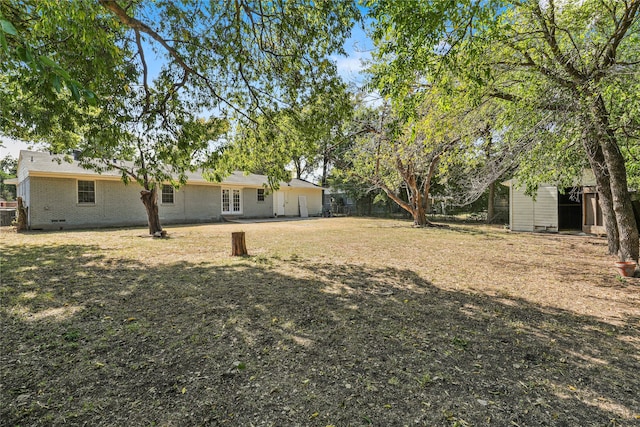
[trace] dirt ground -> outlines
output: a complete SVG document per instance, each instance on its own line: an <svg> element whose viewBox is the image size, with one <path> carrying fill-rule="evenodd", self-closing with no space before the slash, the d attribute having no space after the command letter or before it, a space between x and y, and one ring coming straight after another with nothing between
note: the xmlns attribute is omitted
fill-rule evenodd
<svg viewBox="0 0 640 427"><path fill-rule="evenodd" d="M0 233L0 426L88 425L101 426L640 426L640 279L619 277L616 273L604 239L591 236L514 233L486 226L454 225L450 228L413 229L407 221L346 218L330 218L302 221L167 227L170 239L145 238L143 229L14 233L7 229ZM245 231L249 257L230 257L233 231Z"/></svg>

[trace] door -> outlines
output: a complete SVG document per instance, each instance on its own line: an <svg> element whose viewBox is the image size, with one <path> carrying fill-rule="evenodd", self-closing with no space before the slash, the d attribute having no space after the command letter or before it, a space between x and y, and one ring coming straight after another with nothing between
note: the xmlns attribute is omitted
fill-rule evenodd
<svg viewBox="0 0 640 427"><path fill-rule="evenodd" d="M241 189L231 189L223 188L221 192L222 194L222 214L230 214L234 215L238 214L242 214L242 204Z"/></svg>
<svg viewBox="0 0 640 427"><path fill-rule="evenodd" d="M582 197L582 188L564 188L564 194L558 192L558 226L560 230L582 230L582 218L583 214Z"/></svg>
<svg viewBox="0 0 640 427"><path fill-rule="evenodd" d="M305 218L309 216L308 212L307 201L306 196L299 196L299 203L300 217Z"/></svg>
<svg viewBox="0 0 640 427"><path fill-rule="evenodd" d="M284 216L285 214L285 197L284 192L280 191L275 192L274 202L275 206L274 207L274 212L275 216Z"/></svg>

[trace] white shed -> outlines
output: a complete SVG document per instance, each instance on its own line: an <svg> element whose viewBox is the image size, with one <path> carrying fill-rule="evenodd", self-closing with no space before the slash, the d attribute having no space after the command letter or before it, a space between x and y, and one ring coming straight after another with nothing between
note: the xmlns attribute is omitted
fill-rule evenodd
<svg viewBox="0 0 640 427"><path fill-rule="evenodd" d="M558 190L556 186L546 185L539 186L535 200L531 197L526 195L523 188L516 188L511 182L507 182L510 188L509 203L509 219L511 231L551 231L556 232L559 230L558 211Z"/></svg>
<svg viewBox="0 0 640 427"><path fill-rule="evenodd" d="M540 231L557 232L561 230L579 230L589 233L602 234L606 233L603 223L602 213L599 206L598 195L594 185L595 180L591 171L585 171L580 184L572 188L565 188L560 192L557 186L546 184L539 185L535 199L525 194L525 189L517 186L515 181L511 180L502 183L509 187L509 221L511 231L539 232Z"/></svg>

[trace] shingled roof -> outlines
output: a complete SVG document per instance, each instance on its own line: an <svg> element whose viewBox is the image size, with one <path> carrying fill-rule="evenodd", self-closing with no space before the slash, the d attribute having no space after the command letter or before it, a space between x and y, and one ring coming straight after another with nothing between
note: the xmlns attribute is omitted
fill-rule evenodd
<svg viewBox="0 0 640 427"><path fill-rule="evenodd" d="M19 169L26 172L30 176L64 177L77 176L98 179L120 179L121 173L117 170L111 170L100 173L90 169L86 169L81 166L78 161L65 159L63 155L55 155L43 152L24 150L20 152L19 161ZM267 176L255 174L246 174L242 172L236 171L224 179L220 184L235 186L258 187L262 187L268 184ZM280 187L313 188L320 188L316 185L304 180L294 178L288 182L281 182ZM200 183L217 184L210 181L206 180L200 172L191 172L187 174L188 178L187 183ZM127 162L115 161L119 163L125 163Z"/></svg>

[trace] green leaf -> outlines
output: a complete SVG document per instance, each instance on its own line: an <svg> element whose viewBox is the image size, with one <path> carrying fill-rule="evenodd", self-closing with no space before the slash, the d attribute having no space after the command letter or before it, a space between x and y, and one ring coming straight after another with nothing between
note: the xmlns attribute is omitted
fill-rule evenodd
<svg viewBox="0 0 640 427"><path fill-rule="evenodd" d="M91 91L87 89L83 89L82 93L88 104L92 106L97 106L97 97L94 92Z"/></svg>
<svg viewBox="0 0 640 427"><path fill-rule="evenodd" d="M39 58L40 62L44 65L55 68L59 68L58 64L52 59L44 55L40 55Z"/></svg>
<svg viewBox="0 0 640 427"><path fill-rule="evenodd" d="M75 101L80 101L81 97L80 92L77 85L73 82L71 82L67 81L66 84L72 93L72 95Z"/></svg>
<svg viewBox="0 0 640 427"><path fill-rule="evenodd" d="M67 80L71 80L71 76L68 72L57 65L56 64L56 68L54 72L62 78L62 79Z"/></svg>
<svg viewBox="0 0 640 427"><path fill-rule="evenodd" d="M0 27L4 33L16 36L18 35L18 32L11 22L8 21L4 19L0 19Z"/></svg>
<svg viewBox="0 0 640 427"><path fill-rule="evenodd" d="M29 62L27 58L27 51L25 47L23 46L18 46L20 47L16 48L16 52L20 60L27 63Z"/></svg>
<svg viewBox="0 0 640 427"><path fill-rule="evenodd" d="M54 74L51 79L51 83L56 92L60 92L60 91L62 87L61 82L59 76L58 76Z"/></svg>

